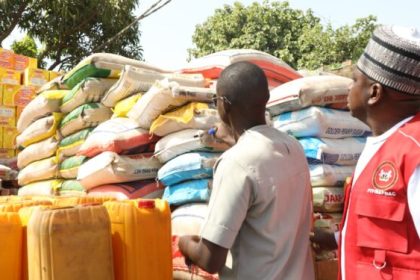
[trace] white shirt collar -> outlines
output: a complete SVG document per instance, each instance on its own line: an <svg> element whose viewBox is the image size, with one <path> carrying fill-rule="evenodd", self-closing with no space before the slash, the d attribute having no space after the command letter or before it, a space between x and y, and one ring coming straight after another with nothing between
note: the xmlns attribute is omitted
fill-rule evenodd
<svg viewBox="0 0 420 280"><path fill-rule="evenodd" d="M394 133L403 125L412 119L415 116L411 116L401 121L396 124L391 128L382 134L378 136L373 136L367 137L366 142L366 144L370 144L370 145L379 143L384 141L387 139Z"/></svg>

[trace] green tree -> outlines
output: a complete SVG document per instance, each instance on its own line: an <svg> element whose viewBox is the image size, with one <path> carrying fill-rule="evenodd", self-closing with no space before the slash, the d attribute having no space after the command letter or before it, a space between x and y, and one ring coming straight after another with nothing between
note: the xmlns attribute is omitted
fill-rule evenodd
<svg viewBox="0 0 420 280"><path fill-rule="evenodd" d="M330 24L323 26L320 19L314 15L310 9L305 12L301 10L291 8L288 2L273 2L265 1L261 4L254 3L246 7L237 1L232 6L226 5L221 9L217 9L213 16L209 17L204 23L197 25L192 38L195 47L188 50L190 59L227 49L238 48L251 48L269 53L281 59L293 67L298 68L316 69L323 65L339 63L349 59L353 60L361 54L375 26L376 18L371 16L357 20L353 26L342 26L334 30Z"/></svg>
<svg viewBox="0 0 420 280"><path fill-rule="evenodd" d="M15 27L19 27L31 37L39 41L41 46L37 53L37 57L40 64L48 60L50 69L58 68L63 69L69 69L79 62L82 58L90 54L106 41L117 33L135 19L133 12L140 0L10 0L4 0L1 5L7 15L4 19L0 15L0 39L6 38ZM97 51L110 52L137 59L142 59L142 49L140 45L140 36L139 25L137 22L123 35ZM22 3L22 9L15 13L8 14L12 9L16 9L18 3Z"/></svg>
<svg viewBox="0 0 420 280"><path fill-rule="evenodd" d="M22 40L18 41L14 41L11 47L12 49L15 53L31 57L37 57L38 51L38 49L36 43L34 39L28 36L25 36Z"/></svg>

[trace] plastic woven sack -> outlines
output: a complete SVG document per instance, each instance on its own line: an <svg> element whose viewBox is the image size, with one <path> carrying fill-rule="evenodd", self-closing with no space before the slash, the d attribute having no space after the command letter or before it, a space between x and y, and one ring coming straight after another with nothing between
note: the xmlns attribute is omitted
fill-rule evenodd
<svg viewBox="0 0 420 280"><path fill-rule="evenodd" d="M49 180L41 181L29 184L23 187L19 188L18 193L19 196L52 196L55 194L55 190L60 186L63 181L58 179L53 179L55 180Z"/></svg>
<svg viewBox="0 0 420 280"><path fill-rule="evenodd" d="M89 190L88 196L109 196L113 197L118 200L135 199L139 198L152 199L161 198L163 194L164 189L163 185L160 184L154 180L143 180L139 181L117 184L105 185L99 186Z"/></svg>
<svg viewBox="0 0 420 280"><path fill-rule="evenodd" d="M86 128L94 127L107 120L111 118L113 112L108 108L99 103L91 103L80 106L64 117L60 125L60 134L64 137Z"/></svg>
<svg viewBox="0 0 420 280"><path fill-rule="evenodd" d="M165 191L163 195L163 199L167 200L170 205L182 205L194 202L205 202L209 201L210 193L209 189L212 181L207 179L200 179L198 180L192 180L173 185L165 188Z"/></svg>
<svg viewBox="0 0 420 280"><path fill-rule="evenodd" d="M347 102L347 98L350 86L353 83L351 79L339 76L332 75L330 76L318 76L306 77L286 83L275 88L270 91L270 98L267 104L267 108L272 115L275 116L283 112L294 111L313 105L324 106L330 104L341 104L341 108L345 109Z"/></svg>
<svg viewBox="0 0 420 280"><path fill-rule="evenodd" d="M272 123L273 127L281 131L286 132L296 137L315 137L332 138L365 137L371 134L371 132L368 126L359 120L351 116L350 112L313 106L308 108L297 111L283 113L276 117L274 117Z"/></svg>
<svg viewBox="0 0 420 280"><path fill-rule="evenodd" d="M23 110L17 122L17 130L21 133L32 123L36 120L51 114L54 112L60 112L60 107L63 96L69 91L63 90L55 90L53 91L46 91L42 93L33 99Z"/></svg>
<svg viewBox="0 0 420 280"><path fill-rule="evenodd" d="M68 89L71 89L79 83L85 79L89 77L106 78L118 78L121 72L125 65L129 65L137 67L143 69L150 70L158 72L166 72L159 68L153 66L149 64L137 60L131 59L118 55L106 53L95 53L84 59L75 67L70 71L63 77L62 82Z"/></svg>
<svg viewBox="0 0 420 280"><path fill-rule="evenodd" d="M336 187L318 187L312 188L313 196L313 203L314 211L325 212L339 212L343 210L344 204L344 189Z"/></svg>
<svg viewBox="0 0 420 280"><path fill-rule="evenodd" d="M173 97L177 98L181 98L194 102L205 102L210 103L212 102L213 98L216 94L216 90L213 88L198 88L194 87L178 86L174 86L172 89L172 93Z"/></svg>
<svg viewBox="0 0 420 280"><path fill-rule="evenodd" d="M107 93L102 100L102 102L105 106L114 107L117 102L135 93L148 91L157 80L167 79L178 83L182 85L191 86L204 87L205 83L205 80L202 75L166 74L134 67L127 64L122 72L119 81Z"/></svg>
<svg viewBox="0 0 420 280"><path fill-rule="evenodd" d="M37 143L32 144L27 147L17 155L17 165L19 169L23 169L25 167L29 164L33 162L53 156L56 152L58 145L58 141L55 136L54 136Z"/></svg>
<svg viewBox="0 0 420 280"><path fill-rule="evenodd" d="M114 152L119 154L128 152L132 153L136 152L139 153L148 151L152 149L158 138L150 135L148 131L141 128L132 120L125 118L116 118L107 121L101 124L93 130L89 136L80 148L78 154L92 157L102 152L109 151Z"/></svg>
<svg viewBox="0 0 420 280"><path fill-rule="evenodd" d="M359 137L353 137L351 138L338 139L316 138L303 138L299 139L300 144L302 145L306 156L310 164L325 164L348 165L352 166L356 165L358 159L364 147L367 138Z"/></svg>
<svg viewBox="0 0 420 280"><path fill-rule="evenodd" d="M188 101L182 98L177 98L173 97L172 92L172 87L176 86L176 83L169 83L166 79L161 81L156 81L153 85L142 97L134 106L129 112L128 115L129 118L137 122L139 126L145 129L149 129L152 123L158 116L167 112L175 108L183 105L187 103Z"/></svg>
<svg viewBox="0 0 420 280"><path fill-rule="evenodd" d="M57 178L58 172L58 165L56 157L51 157L49 158L34 162L28 165L19 172L18 179L18 183L21 187L31 183L39 181L53 179Z"/></svg>
<svg viewBox="0 0 420 280"><path fill-rule="evenodd" d="M100 102L100 101L104 94L108 91L110 87L118 81L115 79L87 78L78 84L70 91L63 97L61 108L60 108L63 113L68 113L80 106L84 104L96 102Z"/></svg>
<svg viewBox="0 0 420 280"><path fill-rule="evenodd" d="M88 159L84 156L74 156L69 158L68 158L61 162L59 168L59 172L62 178L69 179L76 179L77 177L79 167Z"/></svg>
<svg viewBox="0 0 420 280"><path fill-rule="evenodd" d="M77 178L87 190L100 185L128 182L155 178L158 170L161 166L160 162L150 154L143 154L122 156L112 152L105 152L87 161L79 167L78 176Z"/></svg>
<svg viewBox="0 0 420 280"><path fill-rule="evenodd" d="M113 114L112 118L126 118L128 113L138 101L141 98L142 94L138 93L124 99L118 102L113 110Z"/></svg>
<svg viewBox="0 0 420 280"><path fill-rule="evenodd" d="M222 152L230 148L226 143L225 143L215 138L207 133L208 132L203 130L189 129L179 131L168 135L159 140L156 144L155 149L155 156L163 163L164 163L180 155L185 153L194 151L211 152Z"/></svg>
<svg viewBox="0 0 420 280"><path fill-rule="evenodd" d="M60 196L72 196L70 197L79 196L85 196L86 192L80 182L76 180L63 180L55 189L55 193Z"/></svg>
<svg viewBox="0 0 420 280"><path fill-rule="evenodd" d="M187 129L201 129L206 130L210 128L215 126L220 120L218 113L216 109L211 109L207 103L203 103L192 102L184 106L171 112L161 115L155 120L153 122L150 128L150 133L155 134L159 136L164 136L169 134L175 132Z"/></svg>
<svg viewBox="0 0 420 280"><path fill-rule="evenodd" d="M93 130L95 128L87 128L72 134L66 137L61 140L58 146L57 154L60 159L64 157L71 157L77 154L78 153L81 146Z"/></svg>
<svg viewBox="0 0 420 280"><path fill-rule="evenodd" d="M45 117L41 119L37 120L33 123L19 135L17 136L16 141L16 145L19 147L27 147L30 145L41 141L56 135L57 129L59 125L62 118L62 113L53 113L51 116Z"/></svg>
<svg viewBox="0 0 420 280"><path fill-rule="evenodd" d="M204 179L213 177L213 167L221 153L213 153L197 152L195 153L187 153L179 156L167 162L158 172L158 180L166 186L171 186L179 183L185 181L197 179Z"/></svg>
<svg viewBox="0 0 420 280"><path fill-rule="evenodd" d="M251 62L259 66L263 70L267 77L270 87L274 87L279 85L301 77L301 75L287 64L279 59L267 53L250 49L231 49L218 52L192 60L180 72L187 73L202 73L204 77L212 79L217 79L224 68L236 62L245 61Z"/></svg>
<svg viewBox="0 0 420 280"><path fill-rule="evenodd" d="M190 235L200 235L202 226L207 216L208 209L208 205L205 203L191 203L179 207L174 210L171 215L172 225L172 234L177 236Z"/></svg>
<svg viewBox="0 0 420 280"><path fill-rule="evenodd" d="M339 186L342 187L347 179L345 178L352 176L355 166L344 166L321 164L317 164L315 165L309 165L310 170L311 184L314 187L322 186L327 187Z"/></svg>

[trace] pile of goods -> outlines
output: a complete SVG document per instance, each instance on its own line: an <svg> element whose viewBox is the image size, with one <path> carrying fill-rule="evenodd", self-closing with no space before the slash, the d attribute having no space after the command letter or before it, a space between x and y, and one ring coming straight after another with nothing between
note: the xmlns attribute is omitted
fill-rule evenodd
<svg viewBox="0 0 420 280"><path fill-rule="evenodd" d="M339 219L343 201L343 182L351 174L370 129L344 111L350 79L334 76L303 77L282 61L265 53L252 50L229 50L216 53L193 61L179 71L171 72L142 62L111 54L100 53L89 56L68 73L45 84L25 103L16 123L16 144L19 149L17 160L18 174L0 165L1 178L17 177L19 187L18 196L0 197L0 234L3 228L17 233L4 238L10 242L10 251L0 250L0 259L5 259L2 254L8 254L10 262L1 264L9 279L49 273L59 280L80 273L82 279L134 279L172 279L218 279L218 275L211 275L199 269L189 270L177 245L180 235L199 235L206 214L212 186L213 168L220 155L230 147L207 131L221 121L212 102L215 92L215 85L222 70L234 62L249 61L259 65L267 75L271 91L268 106L274 127L297 138L303 147L310 166L314 198L314 209L317 213L316 226L333 228ZM333 258L335 252L324 252L318 259ZM55 225L64 229L57 234L50 231ZM72 259L77 260L73 266L65 265ZM66 238L65 244L59 241Z"/></svg>
<svg viewBox="0 0 420 280"><path fill-rule="evenodd" d="M19 151L16 147L15 143L18 132L17 127L17 121L21 114L23 109L35 96L39 88L51 80L57 77L60 73L37 68L37 59L16 54L12 51L0 48L0 174L0 178L2 183L0 187L0 195L9 195L17 193L16 173L17 175L16 156Z"/></svg>

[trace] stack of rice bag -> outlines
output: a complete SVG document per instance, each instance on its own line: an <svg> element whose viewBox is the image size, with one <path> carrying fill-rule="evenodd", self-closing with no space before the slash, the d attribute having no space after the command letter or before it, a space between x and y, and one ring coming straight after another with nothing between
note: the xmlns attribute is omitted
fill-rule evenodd
<svg viewBox="0 0 420 280"><path fill-rule="evenodd" d="M110 195L118 199L137 198L161 198L163 191L162 185L156 182L157 171L163 164L153 155L155 143L159 138L158 134L149 133L149 128L140 121L128 117L139 103L147 101L156 80L162 79L166 82L182 86L204 86L206 80L200 75L187 75L170 73L136 65L124 65L118 80L102 97L101 103L113 111L112 118L106 121L91 131L85 142L81 146L77 154L84 159L77 172L77 178L80 183L88 192L88 196L95 196ZM146 114L146 119L151 117ZM147 109L153 109L152 105Z"/></svg>
<svg viewBox="0 0 420 280"><path fill-rule="evenodd" d="M252 62L260 67L264 72L267 78L269 86L271 89L290 81L302 77L297 71L281 60L267 53L251 49L231 49L218 52L205 56L193 60L180 70L183 73L200 73L205 77L215 82L216 82L224 68L234 63L244 61Z"/></svg>
<svg viewBox="0 0 420 280"><path fill-rule="evenodd" d="M214 151L213 147L207 146L211 144L201 142L200 135L206 135L208 129L214 126L219 120L217 112L209 103L214 95L214 90L205 88L205 81L202 77L202 84L196 83L195 87L184 86L179 78L177 82L167 79L156 81L150 89L142 96L128 113L128 118L133 120L141 127L148 130L151 134L162 138L155 145L155 156L163 165L159 171L157 178L165 187L165 193L163 197L169 201L170 205L176 206L196 201L207 201L209 196L209 188L213 165L220 153L207 153ZM187 80L189 76L184 74L183 80Z"/></svg>
<svg viewBox="0 0 420 280"><path fill-rule="evenodd" d="M61 122L59 131L61 139L57 153L57 157L60 161L60 174L66 181L60 191L66 194L76 194L74 193L84 194L84 190L80 184L76 181L78 169L82 163L87 160L85 156L78 155L79 149L93 129L103 122L111 118L112 112L109 108L104 106L100 102L105 93L116 83L117 79L86 77L70 90L64 97L60 109L64 116Z"/></svg>
<svg viewBox="0 0 420 280"><path fill-rule="evenodd" d="M33 194L44 195L52 195L55 187L60 183L59 164L56 154L60 137L57 132L62 119L62 115L60 111L60 107L62 99L68 92L67 90L48 90L42 92L27 105L23 110L17 122L17 129L20 134L16 137L16 146L22 150L18 155L17 163L20 170L18 177L18 184L23 187L19 189L19 195L29 195Z"/></svg>
<svg viewBox="0 0 420 280"><path fill-rule="evenodd" d="M366 137L371 134L368 126L350 115L349 111L345 110L347 97L352 80L347 78L333 75L313 76L298 79L282 85L270 91L270 98L267 108L273 117L272 122L274 127L297 138L303 148L309 164L313 194L313 201L314 211L317 212L315 226L327 227L331 230L335 230L336 226L340 221L343 208L344 196L344 183L347 177L351 176L365 143ZM316 257L319 259L330 259L336 256L335 252L326 252Z"/></svg>

